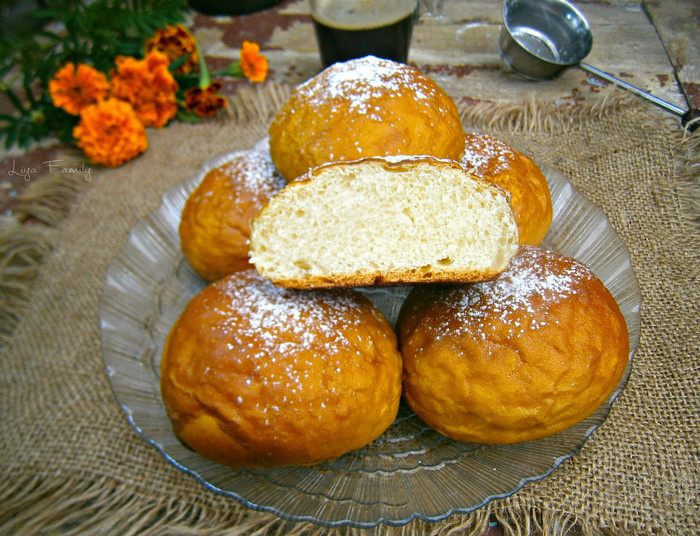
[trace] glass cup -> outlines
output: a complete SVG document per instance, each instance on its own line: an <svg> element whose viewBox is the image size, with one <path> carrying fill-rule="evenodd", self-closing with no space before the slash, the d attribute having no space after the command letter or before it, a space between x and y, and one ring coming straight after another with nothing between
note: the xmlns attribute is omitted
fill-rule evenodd
<svg viewBox="0 0 700 536"><path fill-rule="evenodd" d="M421 0L424 8L424 13L429 17L434 19L439 20L443 18L443 8L444 0Z"/></svg>
<svg viewBox="0 0 700 536"><path fill-rule="evenodd" d="M406 63L414 24L418 14L418 0L310 0L311 12L322 61L325 67L333 63L370 55Z"/></svg>

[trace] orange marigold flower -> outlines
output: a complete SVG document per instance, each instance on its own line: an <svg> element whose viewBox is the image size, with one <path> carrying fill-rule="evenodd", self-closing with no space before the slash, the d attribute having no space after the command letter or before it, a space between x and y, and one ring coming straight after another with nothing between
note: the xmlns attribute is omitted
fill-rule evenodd
<svg viewBox="0 0 700 536"><path fill-rule="evenodd" d="M184 95L185 99L185 106L188 111L192 112L201 117L209 117L213 116L221 109L227 107L227 100L222 96L218 94L221 88L221 83L217 82L213 82L209 87L204 90L198 87L194 87L186 90Z"/></svg>
<svg viewBox="0 0 700 536"><path fill-rule="evenodd" d="M178 86L172 75L168 70L169 59L166 55L157 51L151 51L144 60L138 60L132 57L116 57L117 70L112 74L112 96L130 103L140 121L146 126L162 127L177 113L176 93Z"/></svg>
<svg viewBox="0 0 700 536"><path fill-rule="evenodd" d="M77 69L73 63L67 63L59 70L49 82L49 92L54 106L58 107L73 115L79 115L83 108L107 97L109 90L109 83L104 74L85 64L78 64Z"/></svg>
<svg viewBox="0 0 700 536"><path fill-rule="evenodd" d="M147 149L148 143L144 127L129 104L114 98L110 98L82 109L80 123L74 128L73 133L79 147L93 163L111 167L117 166L135 157Z"/></svg>
<svg viewBox="0 0 700 536"><path fill-rule="evenodd" d="M165 54L171 62L189 54L188 58L184 62L175 72L186 74L190 73L198 65L198 57L196 49L196 41L190 32L182 24L169 25L157 31L146 43L146 52L156 50Z"/></svg>
<svg viewBox="0 0 700 536"><path fill-rule="evenodd" d="M243 40L243 44L240 50L240 60L241 68L245 76L252 82L263 82L266 78L268 71L268 63L266 57L258 53L260 49L258 44Z"/></svg>

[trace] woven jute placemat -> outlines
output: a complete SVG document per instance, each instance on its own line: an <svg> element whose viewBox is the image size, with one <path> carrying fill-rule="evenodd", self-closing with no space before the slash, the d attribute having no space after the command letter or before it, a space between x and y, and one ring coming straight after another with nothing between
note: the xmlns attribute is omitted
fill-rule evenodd
<svg viewBox="0 0 700 536"><path fill-rule="evenodd" d="M289 523L208 491L169 464L130 429L112 394L102 362L98 311L107 265L126 242L130 228L159 205L162 192L194 175L203 162L220 153L248 147L263 136L268 119L286 92L283 88L269 86L233 102L234 118L198 125L176 124L149 134L151 145L146 154L115 170L95 170L90 183L79 177L48 177L25 196L22 212L52 225L21 225L7 220L0 225L1 288L7 289L1 303L5 333L0 361L0 534L264 534L342 534L363 532L351 529L324 529L308 523ZM469 107L464 110L465 127L491 131L565 175L581 193L602 207L630 250L644 299L641 342L630 381L604 424L575 456L544 481L531 484L512 497L491 503L471 515L455 515L437 524L415 521L401 528L381 527L368 531L384 534L480 534L495 517L507 534L685 534L700 525L698 492L699 320L697 206L697 139L685 138L676 123L641 104L614 95L595 106L560 111L535 101L512 107ZM77 194L73 207L64 218L62 214Z"/></svg>

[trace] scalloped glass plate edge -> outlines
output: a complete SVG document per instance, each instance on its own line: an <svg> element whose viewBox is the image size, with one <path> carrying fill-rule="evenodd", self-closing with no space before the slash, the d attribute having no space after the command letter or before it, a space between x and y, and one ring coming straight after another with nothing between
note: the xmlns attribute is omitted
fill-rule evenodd
<svg viewBox="0 0 700 536"><path fill-rule="evenodd" d="M544 479L579 451L594 432L606 419L613 404L625 386L631 374L633 357L639 343L640 327L641 297L638 282L632 269L628 249L612 228L603 210L579 195L562 174L542 166L549 182L555 207L553 227L542 245L558 251L554 245L571 237L558 232L562 217L581 218L581 210L596 214L597 218L587 218L586 223L597 222L596 230L606 232L614 243L612 247L625 261L622 266L615 265L613 274L617 277L624 272L624 287L610 289L623 310L627 322L630 339L630 359L622 379L610 397L594 414L600 420L587 428L571 451L555 458L551 466L545 471L524 477L513 487L501 493L486 495L481 501L463 506L456 506L435 514L415 512L399 517L378 517L368 520L353 519L349 515L341 518L329 519L287 512L275 506L255 503L232 490L219 488L171 455L165 447L148 435L134 418L133 412L121 393L119 376L113 365L114 361L127 357L123 350L112 348L113 336L122 335L120 324L129 313L115 303L115 295L126 292L120 278L134 274L137 269L133 259L148 254L135 245L143 233L154 233L161 220L167 220L166 212L172 214L182 208L185 199L208 171L241 152L237 151L220 156L207 162L196 177L171 188L163 194L160 207L132 228L127 243L109 265L100 305L100 321L105 367L113 394L130 425L143 440L154 448L172 465L192 477L208 490L232 498L251 509L272 513L286 520L311 522L326 527L350 526L360 528L370 528L381 524L400 526L417 519L433 522L442 520L454 514L472 512L495 500L509 497L528 484ZM576 240L564 246L569 252L559 251L586 262L587 247L596 241L589 237L582 244ZM173 242L177 247L177 236L166 237L164 248L172 250ZM153 281L154 289L166 278L167 274L158 273ZM588 265L607 284L604 274L599 274L589 261ZM157 352L151 341L148 345L150 352ZM170 262L172 272L177 270L176 263ZM172 259L165 258L164 264L168 264ZM573 207L572 214L566 212ZM579 248L572 253L574 247Z"/></svg>

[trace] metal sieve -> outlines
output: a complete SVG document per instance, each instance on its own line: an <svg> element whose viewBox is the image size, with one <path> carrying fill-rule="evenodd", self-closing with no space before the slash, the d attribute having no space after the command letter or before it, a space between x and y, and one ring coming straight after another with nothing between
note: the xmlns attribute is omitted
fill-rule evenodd
<svg viewBox="0 0 700 536"><path fill-rule="evenodd" d="M698 125L699 110L685 110L677 106L582 61L590 52L593 40L590 26L584 15L579 10L566 0L505 0L503 8L503 26L499 38L499 51L505 63L514 71L522 76L532 80L544 80L552 78L567 67L578 66L583 70L635 93L662 108L680 117L682 125L694 130Z"/></svg>

